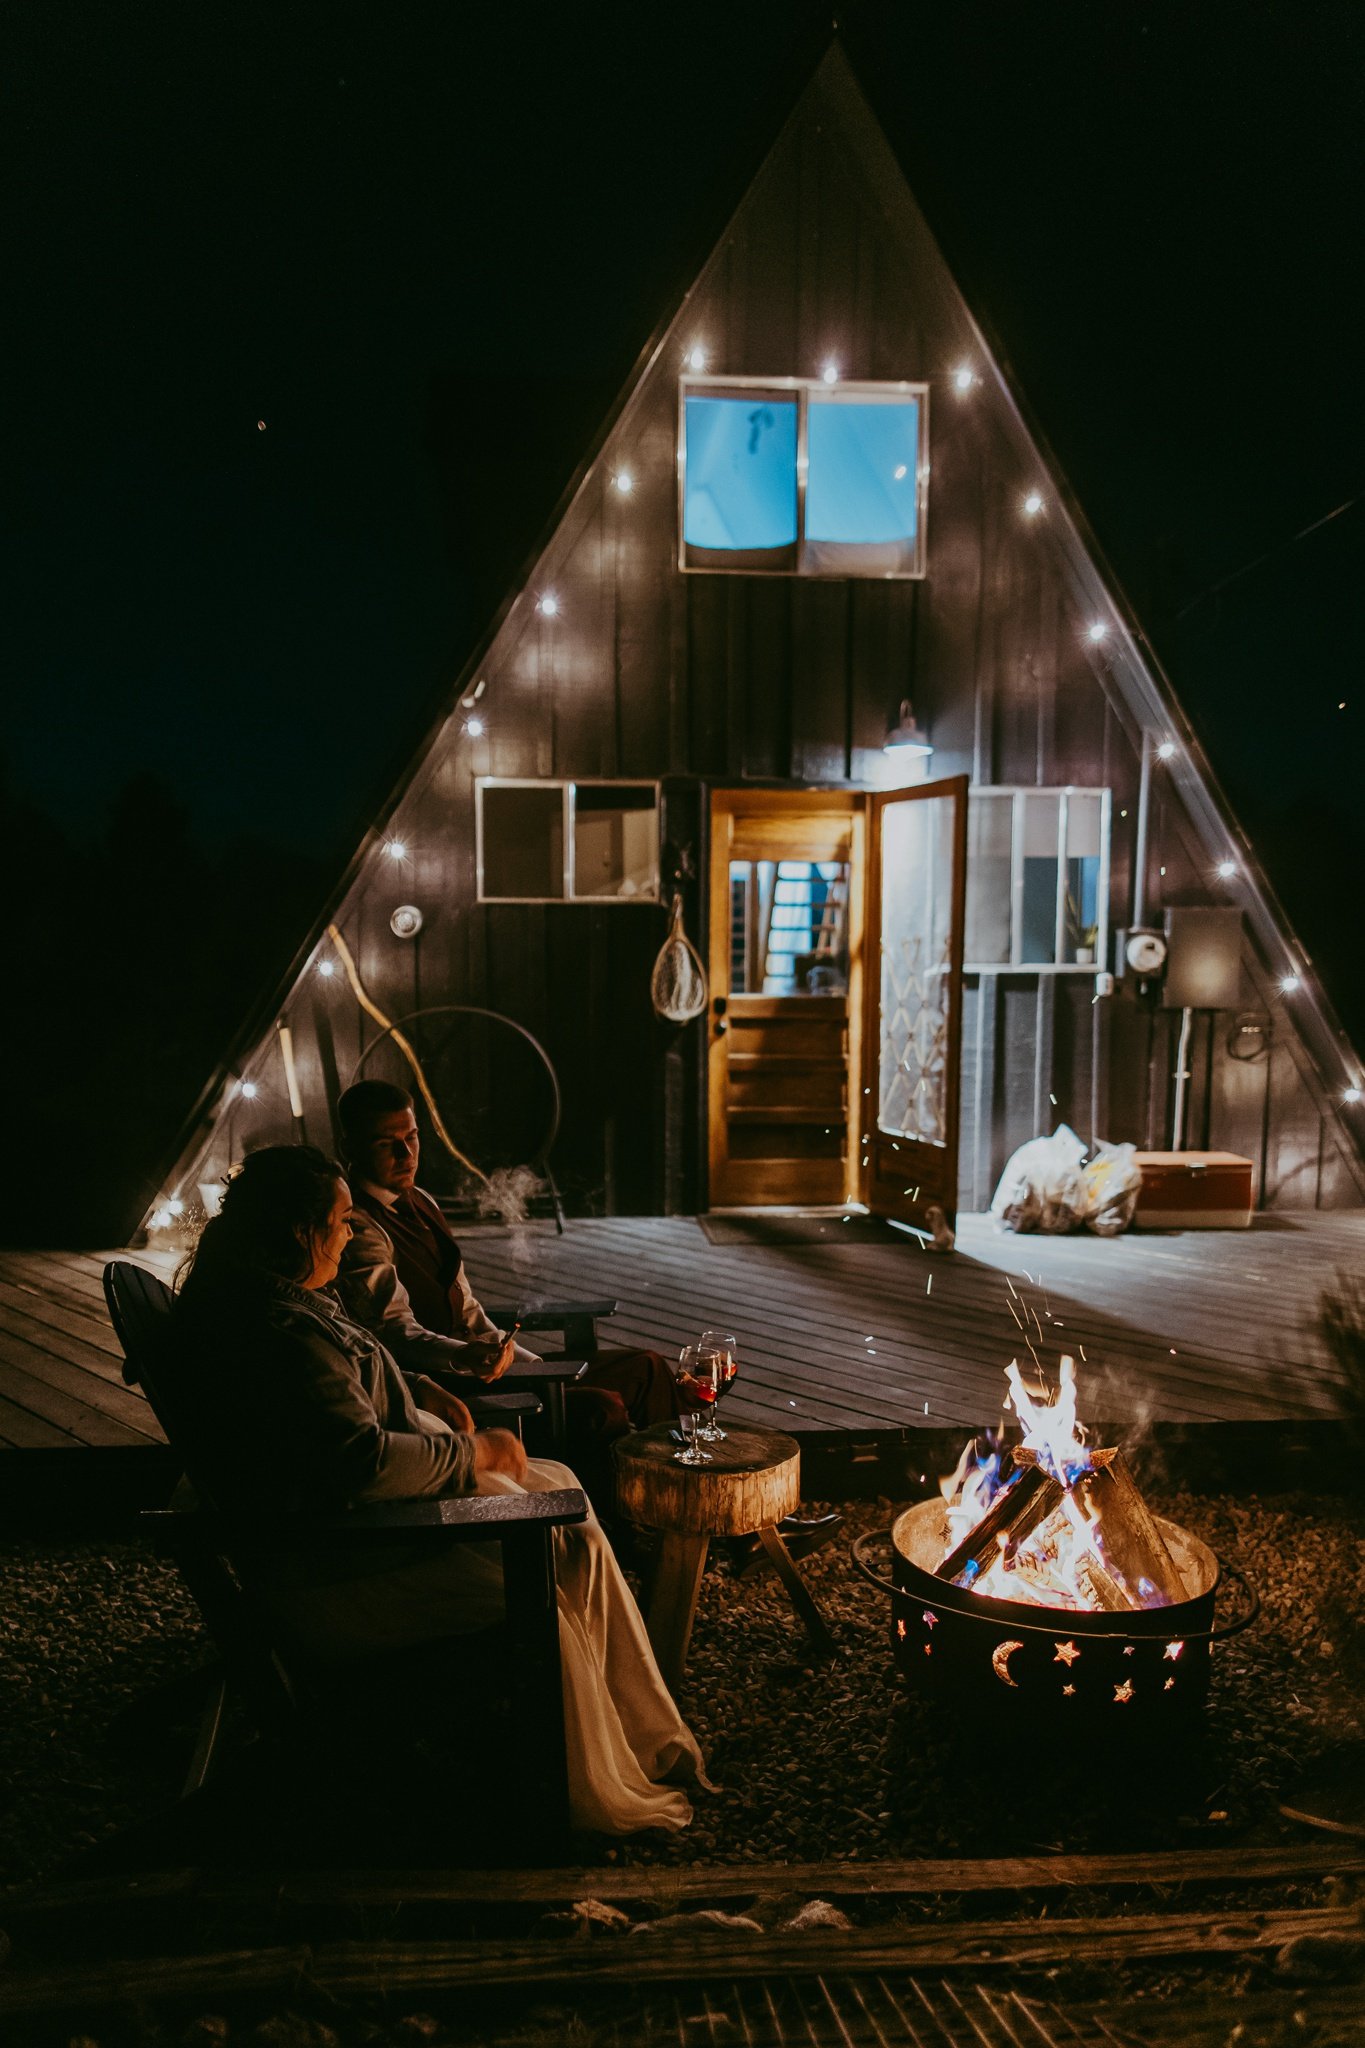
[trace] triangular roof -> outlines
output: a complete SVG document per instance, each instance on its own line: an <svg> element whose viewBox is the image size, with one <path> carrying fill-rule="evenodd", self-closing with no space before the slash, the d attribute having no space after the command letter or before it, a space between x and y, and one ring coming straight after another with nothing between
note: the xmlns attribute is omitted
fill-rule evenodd
<svg viewBox="0 0 1365 2048"><path fill-rule="evenodd" d="M397 809L446 735L459 726L460 701L483 676L503 666L533 617L536 594L553 585L592 495L658 371L681 359L699 306L705 303L742 217L786 153L813 129L830 141L904 251L919 293L930 299L937 336L972 365L995 406L1021 474L1047 478L1049 535L1080 613L1109 620L1111 630L1093 661L1112 710L1135 745L1144 731L1173 738L1178 746L1164 770L1181 803L1195 859L1210 867L1229 854L1238 862L1237 896L1262 966L1262 1000L1273 1010L1279 977L1294 970L1303 975L1291 1020L1312 1065L1299 1061L1301 1075L1321 1110L1334 1114L1348 1170L1364 1193L1365 1179L1354 1134L1338 1107L1343 1090L1360 1081L1361 1067L1223 791L1169 680L1010 375L1004 352L966 303L837 39L826 52L703 267L644 345L625 383L496 611L443 698L394 788L278 985L253 1012L195 1106L152 1214L175 1187L191 1185L238 1080L269 1036L327 930L380 859Z"/></svg>

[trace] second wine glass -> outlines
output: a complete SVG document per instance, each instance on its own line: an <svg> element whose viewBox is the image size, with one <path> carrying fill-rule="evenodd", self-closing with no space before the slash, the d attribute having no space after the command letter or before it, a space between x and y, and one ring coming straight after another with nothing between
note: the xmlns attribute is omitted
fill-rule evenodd
<svg viewBox="0 0 1365 2048"><path fill-rule="evenodd" d="M699 1359L714 1388L716 1402L728 1392L738 1370L738 1346L734 1335L708 1329L702 1335L696 1347ZM713 1406L708 1410L706 1423L700 1433L703 1440L709 1442L724 1442L727 1433L718 1427Z"/></svg>

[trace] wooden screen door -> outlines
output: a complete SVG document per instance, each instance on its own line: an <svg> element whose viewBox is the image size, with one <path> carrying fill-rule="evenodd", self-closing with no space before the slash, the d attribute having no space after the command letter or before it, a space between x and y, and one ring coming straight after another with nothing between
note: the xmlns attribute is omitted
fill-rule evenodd
<svg viewBox="0 0 1365 2048"><path fill-rule="evenodd" d="M709 1196L712 1207L813 1206L843 1203L856 1195L850 1074L857 1072L862 1023L861 966L864 799L859 792L720 790L711 796L710 985L708 1076Z"/></svg>
<svg viewBox="0 0 1365 2048"><path fill-rule="evenodd" d="M858 1094L861 1113L860 1198L871 1211L925 1227L934 1204L954 1221L957 1185L968 779L962 776L867 797L866 957L863 1041L865 1068Z"/></svg>

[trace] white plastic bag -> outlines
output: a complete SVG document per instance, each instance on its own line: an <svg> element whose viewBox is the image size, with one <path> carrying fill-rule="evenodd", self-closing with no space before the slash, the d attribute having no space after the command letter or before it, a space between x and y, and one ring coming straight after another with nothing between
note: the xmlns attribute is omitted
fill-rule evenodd
<svg viewBox="0 0 1365 2048"><path fill-rule="evenodd" d="M1136 1164L1136 1148L1130 1143L1112 1145L1100 1141L1094 1157L1084 1167L1087 1200L1086 1227L1095 1233L1107 1237L1121 1234L1131 1222L1142 1185L1141 1171Z"/></svg>
<svg viewBox="0 0 1365 2048"><path fill-rule="evenodd" d="M1075 1132L1063 1124L1049 1137L1035 1138L1019 1148L1008 1161L991 1203L991 1211L1007 1228L1019 1232L1063 1233L1076 1229L1086 1220L1089 1204L1082 1162L1087 1148Z"/></svg>

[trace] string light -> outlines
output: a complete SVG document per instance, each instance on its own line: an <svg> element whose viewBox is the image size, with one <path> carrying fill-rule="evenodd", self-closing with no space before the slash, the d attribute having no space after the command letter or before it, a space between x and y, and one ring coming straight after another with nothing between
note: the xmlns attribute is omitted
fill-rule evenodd
<svg viewBox="0 0 1365 2048"><path fill-rule="evenodd" d="M335 972L335 964L329 959L324 959L318 963L318 974L324 978L332 978Z"/></svg>
<svg viewBox="0 0 1365 2048"><path fill-rule="evenodd" d="M1026 517L1035 518L1043 509L1043 499L1040 493L1035 490L1028 493L1023 502L1023 511Z"/></svg>
<svg viewBox="0 0 1365 2048"><path fill-rule="evenodd" d="M151 1227L159 1229L168 1227L173 1219L168 1209L163 1207L153 1212L149 1220Z"/></svg>
<svg viewBox="0 0 1365 2048"><path fill-rule="evenodd" d="M839 366L831 360L823 366L821 374L823 382L827 385L833 385L839 380Z"/></svg>
<svg viewBox="0 0 1365 2048"><path fill-rule="evenodd" d="M181 1198L176 1197L169 1200L165 1206L168 1213L171 1217L180 1217L184 1212L186 1204Z"/></svg>
<svg viewBox="0 0 1365 2048"><path fill-rule="evenodd" d="M1234 877L1237 872L1236 864L1230 859L1224 859L1217 864L1216 872L1219 879L1228 880Z"/></svg>
<svg viewBox="0 0 1365 2048"><path fill-rule="evenodd" d="M481 716L473 714L465 722L464 730L469 737L476 739L481 738L486 730L484 721Z"/></svg>
<svg viewBox="0 0 1365 2048"><path fill-rule="evenodd" d="M1297 973L1291 972L1282 977L1279 984L1281 992L1285 994L1293 994L1301 987L1301 979Z"/></svg>
<svg viewBox="0 0 1365 2048"><path fill-rule="evenodd" d="M407 844L401 840L393 840L386 843L386 851L391 859L395 861L401 861L407 859L409 850Z"/></svg>
<svg viewBox="0 0 1365 2048"><path fill-rule="evenodd" d="M1347 1104L1358 1104L1362 1099L1362 1091L1360 1087L1353 1085L1346 1088L1343 1094L1343 1102Z"/></svg>
<svg viewBox="0 0 1365 2048"><path fill-rule="evenodd" d="M1097 644L1101 642L1107 637L1109 629L1107 623L1101 620L1096 620L1090 624L1087 630L1087 637L1091 643Z"/></svg>
<svg viewBox="0 0 1365 2048"><path fill-rule="evenodd" d="M628 495L633 491L634 481L632 474L627 470L619 471L614 480L616 489L620 495Z"/></svg>
<svg viewBox="0 0 1365 2048"><path fill-rule="evenodd" d="M552 593L546 593L537 601L537 608L545 617L554 617L558 615L559 609L559 603L557 597Z"/></svg>
<svg viewBox="0 0 1365 2048"><path fill-rule="evenodd" d="M1161 743L1156 750L1158 759L1165 761L1170 760L1176 753L1175 743L1168 740Z"/></svg>
<svg viewBox="0 0 1365 2048"><path fill-rule="evenodd" d="M258 1093L258 1088L256 1082L249 1080L244 1080L240 1083L239 1090L241 1096L247 1099L254 1099Z"/></svg>
<svg viewBox="0 0 1365 2048"><path fill-rule="evenodd" d="M976 380L974 373L970 366L964 365L954 371L952 377L953 387L960 395L964 395L971 390Z"/></svg>
<svg viewBox="0 0 1365 2048"><path fill-rule="evenodd" d="M707 360L704 346L695 343L687 352L686 361L689 368L693 371L699 373L705 369Z"/></svg>

